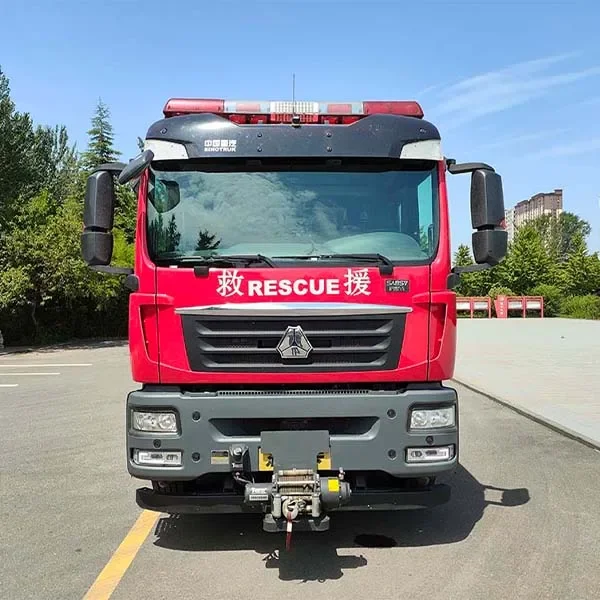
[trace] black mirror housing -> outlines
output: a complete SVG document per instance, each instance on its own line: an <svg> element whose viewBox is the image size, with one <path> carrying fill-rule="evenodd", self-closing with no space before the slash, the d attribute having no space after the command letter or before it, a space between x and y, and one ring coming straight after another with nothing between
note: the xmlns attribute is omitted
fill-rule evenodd
<svg viewBox="0 0 600 600"><path fill-rule="evenodd" d="M474 259L476 264L486 264L492 266L499 264L505 256L507 252L508 240L508 233L502 229L486 229L477 231L472 234L472 243Z"/></svg>
<svg viewBox="0 0 600 600"><path fill-rule="evenodd" d="M97 231L90 231L84 230L81 236L81 248L83 260L90 266L109 265L112 259L113 245L113 235L111 232Z"/></svg>
<svg viewBox="0 0 600 600"><path fill-rule="evenodd" d="M83 220L85 228L89 228L107 231L113 229L114 219L115 192L113 177L111 173L107 171L96 171L87 178Z"/></svg>
<svg viewBox="0 0 600 600"><path fill-rule="evenodd" d="M97 170L90 175L87 180L83 214L84 230L81 236L81 251L83 260L90 266L109 265L112 259L113 245L113 235L111 231L114 224L115 192L112 170L106 170Z"/></svg>
<svg viewBox="0 0 600 600"><path fill-rule="evenodd" d="M473 229L480 230L484 228L499 227L502 223L505 217L505 213L502 180L500 175L492 171L488 170L479 169L472 172L471 185L471 219Z"/></svg>

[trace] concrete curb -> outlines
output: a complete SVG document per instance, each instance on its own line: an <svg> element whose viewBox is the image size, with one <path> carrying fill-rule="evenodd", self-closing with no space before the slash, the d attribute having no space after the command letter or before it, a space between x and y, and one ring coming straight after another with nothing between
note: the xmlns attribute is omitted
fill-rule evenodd
<svg viewBox="0 0 600 600"><path fill-rule="evenodd" d="M452 378L453 381L462 386L516 412L521 415L558 433L583 444L595 450L600 450L600 442L582 434L572 429L520 406L508 400L499 397L474 385L457 378Z"/></svg>
<svg viewBox="0 0 600 600"><path fill-rule="evenodd" d="M32 353L33 352L44 352L62 350L84 349L99 348L114 345L124 345L128 343L128 338L112 338L110 339L96 339L78 340L38 346L25 346L5 347L0 350L0 357L4 355Z"/></svg>
<svg viewBox="0 0 600 600"><path fill-rule="evenodd" d="M6 355L19 354L20 354L32 352L35 350L32 348L27 348L15 347L17 348L7 347L9 348L4 348L0 349L0 356Z"/></svg>

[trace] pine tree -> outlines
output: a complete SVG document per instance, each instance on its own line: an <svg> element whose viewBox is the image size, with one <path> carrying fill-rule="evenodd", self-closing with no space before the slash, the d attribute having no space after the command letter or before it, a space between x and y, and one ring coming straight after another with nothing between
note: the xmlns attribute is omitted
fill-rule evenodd
<svg viewBox="0 0 600 600"><path fill-rule="evenodd" d="M207 250L213 250L218 248L222 240L216 240L216 234L211 234L205 229L199 231L198 238L195 249L198 251Z"/></svg>
<svg viewBox="0 0 600 600"><path fill-rule="evenodd" d="M178 229L174 214L165 228L163 216L160 212L150 223L148 235L151 249L153 255L158 255L166 253L176 252L180 244L181 234Z"/></svg>
<svg viewBox="0 0 600 600"><path fill-rule="evenodd" d="M471 256L471 252L468 246L464 244L460 244L454 257L454 266L468 266L473 264L473 260Z"/></svg>
<svg viewBox="0 0 600 600"><path fill-rule="evenodd" d="M92 128L88 130L89 140L88 149L83 155L83 166L87 169L92 169L104 163L108 163L116 161L120 154L114 147L114 135L112 126L110 122L110 112L108 106L100 99L97 106L95 114L92 119Z"/></svg>
<svg viewBox="0 0 600 600"><path fill-rule="evenodd" d="M181 233L179 233L175 217L173 214L165 231L165 252L174 252L178 249L180 242L181 237Z"/></svg>

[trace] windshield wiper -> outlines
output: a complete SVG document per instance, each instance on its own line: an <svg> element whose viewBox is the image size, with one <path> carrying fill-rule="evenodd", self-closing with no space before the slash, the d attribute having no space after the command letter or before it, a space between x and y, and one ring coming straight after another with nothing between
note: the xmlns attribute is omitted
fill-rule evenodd
<svg viewBox="0 0 600 600"><path fill-rule="evenodd" d="M255 263L260 263L274 269L276 266L272 259L261 254L253 254L251 255L214 255L205 257L201 256L181 256L172 259L172 264L186 266L194 266L194 273L198 276L207 276L211 267L239 267L241 262L243 266L248 266Z"/></svg>
<svg viewBox="0 0 600 600"><path fill-rule="evenodd" d="M378 262L381 275L393 275L394 262L386 256L378 253L332 253L330 254L292 256L279 257L282 258L304 260L335 260L339 259L344 260L356 260Z"/></svg>

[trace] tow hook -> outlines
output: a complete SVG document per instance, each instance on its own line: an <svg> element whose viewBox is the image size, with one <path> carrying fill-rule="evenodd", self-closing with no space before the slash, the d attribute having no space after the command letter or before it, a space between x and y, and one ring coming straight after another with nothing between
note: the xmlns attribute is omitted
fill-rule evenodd
<svg viewBox="0 0 600 600"><path fill-rule="evenodd" d="M287 499L283 506L287 521L286 528L286 550L289 551L291 547L291 540L293 524L293 520L298 517L299 511L299 507L296 503L296 501L291 499Z"/></svg>

